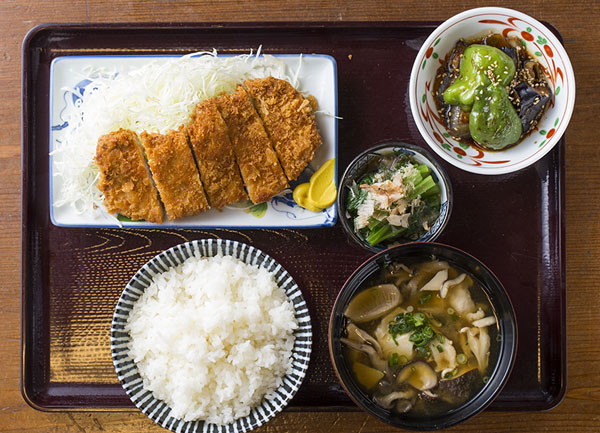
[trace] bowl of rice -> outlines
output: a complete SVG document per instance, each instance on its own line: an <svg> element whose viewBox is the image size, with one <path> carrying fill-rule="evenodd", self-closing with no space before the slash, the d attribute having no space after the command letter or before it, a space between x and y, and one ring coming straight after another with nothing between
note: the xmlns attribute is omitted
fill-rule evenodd
<svg viewBox="0 0 600 433"><path fill-rule="evenodd" d="M312 336L311 323L306 303L299 288L287 271L271 257L258 249L237 241L214 239L203 239L178 245L163 252L152 259L137 272L126 286L116 306L111 329L111 352L117 375L124 389L135 405L157 424L172 431L245 432L264 424L284 408L296 393L305 376L310 357Z"/></svg>

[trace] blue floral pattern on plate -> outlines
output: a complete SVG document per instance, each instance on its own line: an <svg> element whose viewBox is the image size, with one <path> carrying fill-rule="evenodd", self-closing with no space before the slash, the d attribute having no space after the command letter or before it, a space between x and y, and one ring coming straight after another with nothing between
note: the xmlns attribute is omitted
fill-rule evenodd
<svg viewBox="0 0 600 433"><path fill-rule="evenodd" d="M221 211L211 210L199 215L163 223L160 227L171 228L300 228L333 226L336 221L337 209L335 204L320 212L311 212L297 205L292 198L293 187L300 183L307 181L320 165L328 160L337 156L337 118L323 113L337 114L337 81L335 60L329 56L319 55L302 55L303 66L299 78L302 89L318 97L321 112L317 116L317 123L323 139L323 144L316 154L315 158L297 180L291 183L290 189L274 197L269 201L265 212L250 212L246 205L228 207ZM91 81L80 77L86 76L85 69L91 67L100 69L109 66L118 72L119 68L125 69L130 66L132 59L139 62L134 56L70 56L56 58L51 65L51 134L49 149L51 153L55 143L60 143L69 125L66 113L67 108L76 103L85 92ZM61 181L53 176L54 165L52 155L50 161L50 197L53 204L50 209L52 223L58 226L77 227L143 227L154 228L158 225L140 221L120 221L108 216L88 216L76 213L67 206L55 206L53 197L57 197ZM285 56L277 56L292 67L297 65L299 56L293 55ZM147 56L150 62L166 56Z"/></svg>

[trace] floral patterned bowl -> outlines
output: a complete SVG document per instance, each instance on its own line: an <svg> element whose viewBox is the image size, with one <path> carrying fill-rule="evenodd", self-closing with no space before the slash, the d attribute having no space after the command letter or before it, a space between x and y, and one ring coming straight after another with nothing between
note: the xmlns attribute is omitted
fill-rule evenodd
<svg viewBox="0 0 600 433"><path fill-rule="evenodd" d="M434 152L448 162L459 168L474 173L495 175L513 172L533 164L547 153L557 144L567 128L573 109L575 98L575 83L573 70L566 51L552 31L536 20L515 10L495 7L484 7L465 11L445 21L430 35L421 48L412 67L409 89L411 110L417 126L424 139ZM535 129L518 144L503 151L485 151L452 138L438 115L432 89L436 72L457 41L462 38L467 39L477 38L491 32L520 37L531 55L538 61L545 71L553 97L547 110Z"/></svg>

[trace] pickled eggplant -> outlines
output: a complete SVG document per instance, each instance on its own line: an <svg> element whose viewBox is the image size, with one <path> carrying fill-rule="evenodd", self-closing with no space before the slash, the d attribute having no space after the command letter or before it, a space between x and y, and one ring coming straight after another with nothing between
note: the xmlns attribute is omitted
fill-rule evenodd
<svg viewBox="0 0 600 433"><path fill-rule="evenodd" d="M528 134L535 129L551 102L552 94L544 70L537 61L528 54L521 40L499 34L490 34L482 38L474 41L459 40L438 71L433 89L438 111L452 137L459 141L487 150L501 150L506 149L518 143Z"/></svg>

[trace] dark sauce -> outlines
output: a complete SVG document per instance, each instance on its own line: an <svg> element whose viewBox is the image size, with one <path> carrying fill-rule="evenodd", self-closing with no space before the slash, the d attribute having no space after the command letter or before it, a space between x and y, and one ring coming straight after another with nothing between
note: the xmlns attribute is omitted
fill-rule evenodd
<svg viewBox="0 0 600 433"><path fill-rule="evenodd" d="M537 124L547 110L552 98L552 92L547 82L546 75L542 66L530 55L520 39L516 38L506 38L499 34L491 34L482 38L466 41L462 39L458 41L453 49L447 54L444 62L437 71L433 86L433 93L437 111L450 135L456 140L484 151L503 151L518 144L537 129ZM492 46L499 49L509 56L515 64L516 68L515 76L507 88L510 101L515 108L521 120L523 131L519 141L498 150L486 147L472 139L468 130L469 112L463 112L458 106L454 106L444 103L443 92L458 78L460 64L465 49L472 44L478 44Z"/></svg>

